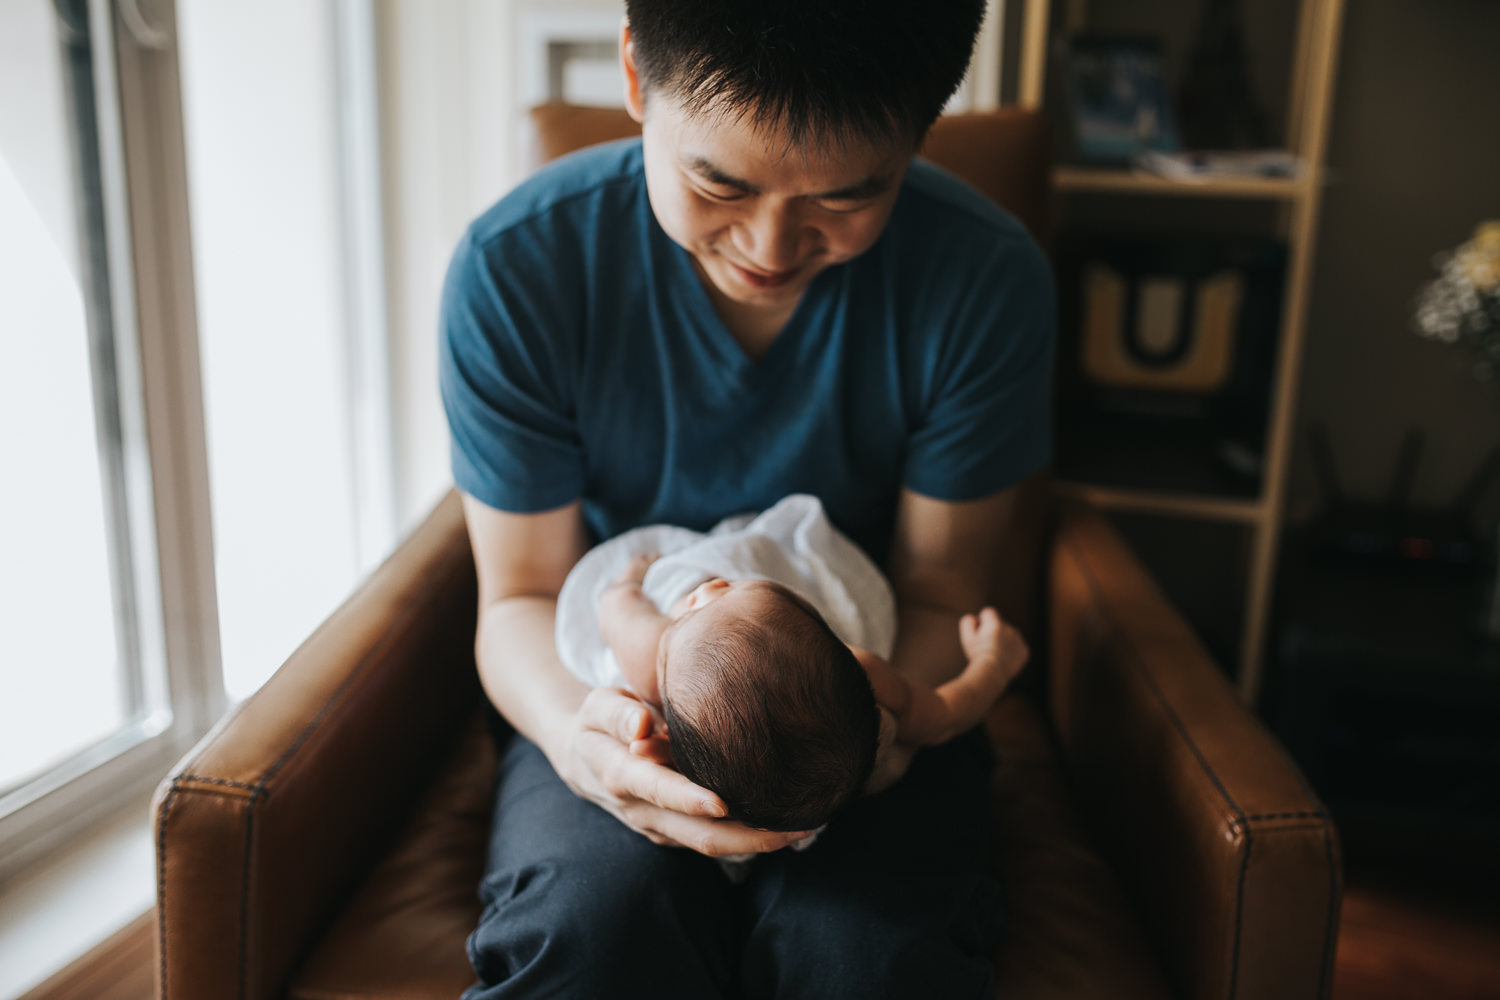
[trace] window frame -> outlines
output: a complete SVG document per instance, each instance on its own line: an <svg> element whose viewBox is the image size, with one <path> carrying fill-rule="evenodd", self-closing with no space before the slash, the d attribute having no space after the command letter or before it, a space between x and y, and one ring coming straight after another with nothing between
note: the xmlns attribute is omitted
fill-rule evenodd
<svg viewBox="0 0 1500 1000"><path fill-rule="evenodd" d="M102 202L106 291L90 288L90 342L110 537L127 724L0 797L0 881L54 852L131 803L140 803L235 703L226 690L221 651L203 390L175 0L82 0L87 5L100 194ZM339 161L344 178L339 240L345 264L343 348L347 364L350 448L357 490L353 512L358 558L366 573L388 555L398 537L391 358L375 0L322 0L333 20L340 122ZM113 368L113 383L100 390L96 381Z"/></svg>
<svg viewBox="0 0 1500 1000"><path fill-rule="evenodd" d="M118 575L134 613L122 619L126 697L135 717L119 729L0 798L0 879L24 867L130 802L144 797L225 708L218 633L211 523L187 205L186 167L177 59L171 35L146 21L135 0L87 0L108 280L108 324L99 324L112 348L117 404L102 413L107 490L115 492L114 553L128 552L129 569ZM166 1L152 7L161 24L175 25L175 5Z"/></svg>

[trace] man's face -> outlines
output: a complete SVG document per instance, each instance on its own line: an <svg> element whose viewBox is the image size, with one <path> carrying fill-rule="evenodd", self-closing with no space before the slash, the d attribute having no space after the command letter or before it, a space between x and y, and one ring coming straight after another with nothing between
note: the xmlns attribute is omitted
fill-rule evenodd
<svg viewBox="0 0 1500 1000"><path fill-rule="evenodd" d="M779 129L758 125L747 116L712 108L697 114L688 113L674 97L653 91L644 103L643 135L646 179L653 212L665 232L691 255L701 279L717 295L751 311L790 311L818 272L862 254L877 240L891 214L912 149L903 144L880 148L861 143L826 149L791 148Z"/></svg>

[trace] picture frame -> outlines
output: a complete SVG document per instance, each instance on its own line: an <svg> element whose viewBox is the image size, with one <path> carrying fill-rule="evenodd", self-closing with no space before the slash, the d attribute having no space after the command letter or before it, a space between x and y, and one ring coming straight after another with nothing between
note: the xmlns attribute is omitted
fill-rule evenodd
<svg viewBox="0 0 1500 1000"><path fill-rule="evenodd" d="M1071 143L1070 158L1081 164L1100 166L1128 166L1136 156L1146 152L1177 152L1180 146L1160 41L1151 37L1096 34L1080 34L1069 37L1063 56L1063 78Z"/></svg>

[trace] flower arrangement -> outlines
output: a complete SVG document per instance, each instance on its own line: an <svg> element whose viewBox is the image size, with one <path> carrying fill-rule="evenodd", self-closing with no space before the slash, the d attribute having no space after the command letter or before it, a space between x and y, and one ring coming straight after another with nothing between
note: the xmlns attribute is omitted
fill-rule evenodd
<svg viewBox="0 0 1500 1000"><path fill-rule="evenodd" d="M1500 384L1500 219L1479 224L1470 240L1449 252L1437 254L1432 260L1440 275L1421 288L1415 303L1413 328L1421 336L1438 342L1462 345L1475 356L1473 373L1481 381Z"/></svg>

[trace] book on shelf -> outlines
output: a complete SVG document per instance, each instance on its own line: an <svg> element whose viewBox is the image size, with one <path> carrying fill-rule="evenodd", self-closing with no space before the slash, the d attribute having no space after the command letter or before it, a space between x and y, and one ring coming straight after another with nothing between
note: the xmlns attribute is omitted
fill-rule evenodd
<svg viewBox="0 0 1500 1000"><path fill-rule="evenodd" d="M1161 152L1147 150L1134 158L1134 165L1139 169L1171 179L1192 182L1237 179L1296 179L1303 169L1300 159L1289 151L1277 149L1258 150Z"/></svg>

